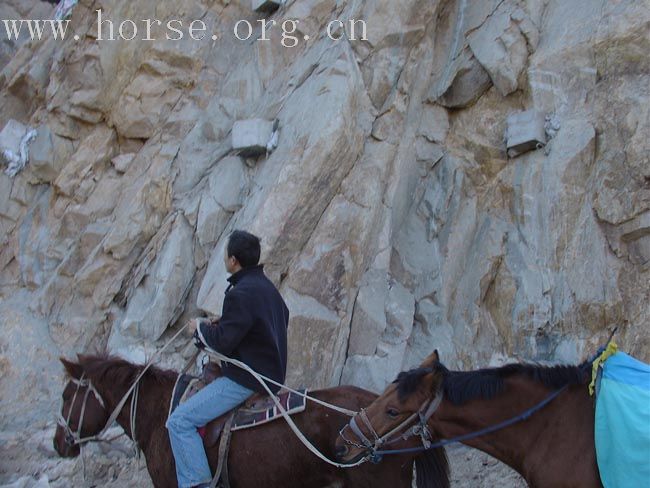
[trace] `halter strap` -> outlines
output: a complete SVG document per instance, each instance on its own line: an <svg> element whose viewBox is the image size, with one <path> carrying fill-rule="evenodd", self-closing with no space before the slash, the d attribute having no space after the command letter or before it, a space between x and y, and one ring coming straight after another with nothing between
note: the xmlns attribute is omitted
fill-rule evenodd
<svg viewBox="0 0 650 488"><path fill-rule="evenodd" d="M84 379L85 373L78 379L72 379L69 381L77 386L68 412L67 418L65 420L60 413L56 416L57 424L64 428L68 439L68 443L72 445L79 444L81 440L81 433L88 397L91 392L104 409L105 405L103 399L99 393L94 387L89 379ZM79 391L82 387L86 388L82 404L76 432L73 432L70 426L70 420Z"/></svg>
<svg viewBox="0 0 650 488"><path fill-rule="evenodd" d="M342 428L339 434L347 444L360 448L365 448L371 450L373 454L370 459L378 462L374 453L385 452L378 449L384 445L389 445L399 441L405 440L413 436L420 436L424 446L429 447L431 438L430 433L426 425L428 421L440 404L442 400L442 393L438 392L433 399L425 401L417 412L412 414L394 428L382 436L378 435L368 417L365 409L361 409L359 413L347 424ZM375 438L373 443L360 428L356 422L358 416ZM349 427L363 445L358 444L345 437L345 430ZM401 432L417 418L419 422L396 438L392 438Z"/></svg>
<svg viewBox="0 0 650 488"><path fill-rule="evenodd" d="M77 379L73 378L69 380L71 382L79 387L88 387L89 389L94 395L102 407L105 408L105 404L103 399L90 380L83 380L84 373L83 372L81 379Z"/></svg>
<svg viewBox="0 0 650 488"><path fill-rule="evenodd" d="M357 437L363 443L365 447L372 448L377 445L368 439L368 438L358 426L356 422L356 416L351 419L349 424L350 428ZM367 416L362 408L359 414L364 421L367 422ZM377 440L377 435L371 425L370 427ZM364 412L362 415L361 412Z"/></svg>

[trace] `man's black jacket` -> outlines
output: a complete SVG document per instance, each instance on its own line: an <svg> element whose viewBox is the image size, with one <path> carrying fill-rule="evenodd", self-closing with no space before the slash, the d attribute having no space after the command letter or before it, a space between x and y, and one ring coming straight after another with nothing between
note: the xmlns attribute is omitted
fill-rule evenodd
<svg viewBox="0 0 650 488"><path fill-rule="evenodd" d="M263 271L263 264L242 269L227 278L230 284L224 298L222 315L217 326L202 323L197 328L198 339L208 348L243 362L259 373L280 383L284 383L286 373L287 355L287 329L289 317L289 311L279 292ZM243 386L261 393L266 393L263 387L252 375L233 365L224 363L222 369L224 375ZM279 387L267 383L272 392L277 392Z"/></svg>

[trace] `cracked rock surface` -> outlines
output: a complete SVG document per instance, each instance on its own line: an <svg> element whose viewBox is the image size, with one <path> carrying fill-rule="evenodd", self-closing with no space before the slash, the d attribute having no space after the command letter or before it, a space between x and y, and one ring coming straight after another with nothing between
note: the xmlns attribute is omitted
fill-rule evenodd
<svg viewBox="0 0 650 488"><path fill-rule="evenodd" d="M436 347L448 368L469 369L520 360L577 363L593 353L616 325L618 346L641 360L650 362L650 69L647 2L575 0L375 0L369 1L289 0L271 19L299 19L300 42L293 48L282 47L282 30L268 30L269 42L240 41L230 34L235 21L249 19L261 34L247 0L156 2L155 13L149 0L79 0L69 24L80 39L3 42L0 51L0 131L12 120L38 130L29 164L13 178L0 171L0 486L81 486L80 462L58 460L51 451L52 416L59 407L63 370L57 357L101 349L141 362L190 317L220 313L226 283L222 257L229 232L240 227L262 236L264 270L278 286L291 310L288 384L320 388L348 382L380 392L400 371L415 366ZM199 19L225 35L218 40L97 42L96 9L115 19ZM545 148L507 158L504 135L509 114L532 109L553 117L560 127ZM522 486L513 473L481 453L452 448L454 486ZM119 446L94 456L87 473L100 486L149 486L146 472ZM231 149L231 128L237 119L279 120L278 148L257 158L242 158ZM1 18L48 18L54 6L37 0L6 0L0 7ZM326 36L327 23L336 19L365 19L367 39L333 41ZM165 366L180 368L190 353L179 344L162 360Z"/></svg>

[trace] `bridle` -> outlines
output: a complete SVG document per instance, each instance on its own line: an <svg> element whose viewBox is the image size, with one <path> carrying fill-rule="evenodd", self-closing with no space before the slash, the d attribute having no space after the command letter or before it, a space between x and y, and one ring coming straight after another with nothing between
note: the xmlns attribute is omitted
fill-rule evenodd
<svg viewBox="0 0 650 488"><path fill-rule="evenodd" d="M125 434L122 433L108 439L102 439L101 436L114 422L125 403L129 395L131 395L130 414L130 422L131 436L134 443L135 452L139 456L140 450L135 435L137 405L139 394L140 377L127 392L114 410L104 426L99 433L91 436L82 438L81 435L88 397L91 392L103 408L106 408L105 403L100 394L89 379L84 379L85 371L79 379L73 378L69 380L77 386L66 419L59 413L56 417L57 424L63 428L65 434L64 441L69 448L78 444L81 448L83 444L90 442L111 442ZM76 431L73 431L70 425L70 420L79 391L82 386L86 388Z"/></svg>
<svg viewBox="0 0 650 488"><path fill-rule="evenodd" d="M431 432L428 427L428 421L439 406L443 397L442 391L438 391L433 398L425 400L419 409L387 433L381 436L375 430L367 415L366 410L362 408L356 416L340 430L339 435L345 443L364 450L369 451L368 458L372 463L377 463L381 460L381 456L388 451L380 451L381 447L407 440L412 437L419 437L422 444L422 449L430 449L432 444ZM359 417L372 436L373 440L368 438L357 424L356 418ZM360 444L346 437L345 431L348 427L362 444ZM410 423L414 423L411 427L407 429Z"/></svg>
<svg viewBox="0 0 650 488"><path fill-rule="evenodd" d="M102 398L89 379L85 379L85 371L78 380L72 377L71 381L77 385L66 420L60 413L56 415L57 424L65 430L65 441L68 446L79 445L89 442L110 442L124 434L118 435L109 439L102 439L101 436L108 430L119 415L127 400L131 395L130 416L131 437L135 445L135 452L139 456L140 451L135 434L137 405L139 394L140 381L146 372L153 364L155 359L188 327L189 323L179 329L163 347L157 350L142 369L135 380L114 409L103 428L95 435L81 439L81 433L88 395L92 392L103 408L107 408ZM87 387L83 402L76 432L71 429L69 422L80 387Z"/></svg>
<svg viewBox="0 0 650 488"><path fill-rule="evenodd" d="M84 372L79 379L73 378L69 381L77 385L68 412L66 420L60 413L56 415L57 424L63 428L65 433L65 443L70 447L92 440L92 438L81 439L81 433L88 397L91 392L103 408L105 408L105 404L102 397L92 384L90 380L84 378L85 374ZM87 388L84 395L80 415L78 421L77 430L73 431L70 425L70 421L77 397L81 387Z"/></svg>
<svg viewBox="0 0 650 488"><path fill-rule="evenodd" d="M130 422L131 432L136 454L139 459L140 451L135 434L135 420L139 388L139 377L122 399L107 421L105 425L98 434L88 437L82 438L81 435L88 397L91 392L103 408L106 409L105 402L90 380L84 378L85 371L79 379L71 378L69 381L77 385L65 420L60 413L56 415L56 423L63 428L65 434L64 441L68 447L79 445L81 455L83 479L86 480L86 475L83 445L88 442L111 442L125 434L119 434L108 439L102 439L101 436L112 424L117 417L129 395L133 392L130 411ZM82 387L86 388L76 431L73 431L70 425L70 420L77 396Z"/></svg>

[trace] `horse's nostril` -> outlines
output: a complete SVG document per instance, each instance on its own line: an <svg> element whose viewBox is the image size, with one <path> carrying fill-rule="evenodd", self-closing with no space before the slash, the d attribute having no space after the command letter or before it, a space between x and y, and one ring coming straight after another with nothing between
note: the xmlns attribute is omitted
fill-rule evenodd
<svg viewBox="0 0 650 488"><path fill-rule="evenodd" d="M348 454L349 450L347 446L343 445L336 447L335 453L337 457L341 458Z"/></svg>

